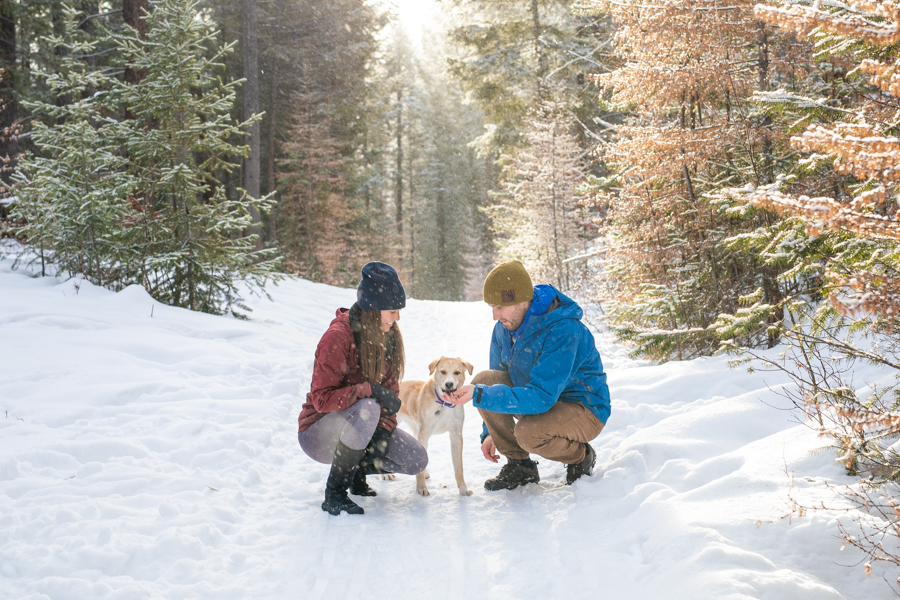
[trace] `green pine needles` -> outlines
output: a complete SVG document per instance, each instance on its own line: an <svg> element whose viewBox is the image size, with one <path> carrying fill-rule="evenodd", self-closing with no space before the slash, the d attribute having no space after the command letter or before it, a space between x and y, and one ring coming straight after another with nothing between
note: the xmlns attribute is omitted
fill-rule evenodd
<svg viewBox="0 0 900 600"><path fill-rule="evenodd" d="M77 28L78 14L71 6L66 9L66 34L50 43L65 50L60 71L45 76L57 103L34 103L31 110L46 117L34 127L32 135L36 151L22 159L17 176L17 211L25 224L19 232L32 251L39 247L46 260L64 272L116 290L138 283L161 302L217 314L240 306L239 283L260 287L273 275L277 262L274 249L258 249L257 236L246 233L251 227L250 207L269 210L270 198L252 199L240 190L229 195L223 182L247 149L235 143L254 119L236 125L230 117L238 82L223 82L221 60L233 47L217 45L217 32L201 18L197 3L183 0L160 0L147 17L148 33L144 40L130 27L118 35L105 30L92 39ZM94 69L83 59L101 48L112 48L113 68ZM128 83L115 76L127 67L143 75L138 83Z"/></svg>

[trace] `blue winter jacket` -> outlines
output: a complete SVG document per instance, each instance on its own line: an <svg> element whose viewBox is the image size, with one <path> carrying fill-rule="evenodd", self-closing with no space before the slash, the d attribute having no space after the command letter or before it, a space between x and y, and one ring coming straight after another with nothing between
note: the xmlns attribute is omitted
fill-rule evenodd
<svg viewBox="0 0 900 600"><path fill-rule="evenodd" d="M549 285L537 285L531 305L523 323L516 332L510 332L499 322L495 323L490 350L490 369L508 371L514 387L477 384L472 400L476 407L497 413L521 415L541 414L550 409L557 401L580 402L588 408L605 424L611 412L609 392L601 360L593 335L581 321L584 312L574 301Z"/></svg>

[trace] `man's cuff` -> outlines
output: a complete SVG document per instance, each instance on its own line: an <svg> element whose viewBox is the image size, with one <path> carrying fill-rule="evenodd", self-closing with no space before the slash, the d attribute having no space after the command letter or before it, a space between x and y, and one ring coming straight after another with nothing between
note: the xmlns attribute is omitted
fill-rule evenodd
<svg viewBox="0 0 900 600"><path fill-rule="evenodd" d="M473 393L473 404L477 405L481 403L482 395L484 390L487 386L484 384L476 384L475 389Z"/></svg>

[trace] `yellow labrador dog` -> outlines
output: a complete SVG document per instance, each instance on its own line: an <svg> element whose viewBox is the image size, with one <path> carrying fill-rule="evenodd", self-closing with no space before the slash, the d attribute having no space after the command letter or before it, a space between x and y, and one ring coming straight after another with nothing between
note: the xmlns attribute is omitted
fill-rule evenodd
<svg viewBox="0 0 900 600"><path fill-rule="evenodd" d="M429 373L434 375L430 381L409 380L400 383L400 396L402 404L397 416L399 421L406 424L419 441L427 450L429 438L433 435L448 432L450 436L452 460L457 484L461 495L468 496L472 494L464 482L462 462L462 435L464 419L464 405L455 405L443 399L442 394L450 394L464 385L467 370L471 376L473 369L473 365L459 358L448 358L443 356L429 363ZM425 481L429 476L427 470L416 475L416 489L419 494L425 496L430 494Z"/></svg>

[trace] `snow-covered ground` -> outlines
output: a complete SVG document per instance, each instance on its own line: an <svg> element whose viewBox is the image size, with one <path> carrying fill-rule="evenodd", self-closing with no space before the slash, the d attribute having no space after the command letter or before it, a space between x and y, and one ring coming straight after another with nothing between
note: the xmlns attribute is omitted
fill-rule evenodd
<svg viewBox="0 0 900 600"><path fill-rule="evenodd" d="M81 281L34 278L0 260L0 600L335 598L600 599L877 599L894 597L877 566L871 578L865 577L854 549L841 551L834 518L824 513L789 521L787 497L793 473L795 492L807 498L828 497L823 482L849 483L830 452L810 453L826 443L793 419L775 390L784 380L730 369L721 357L654 366L627 360L625 350L599 338L614 403L607 429L594 441L599 457L595 475L563 487L564 466L541 461L541 484L510 492L485 493L482 484L498 467L482 459L477 442L481 419L467 406L465 472L473 497L460 497L453 479L447 435L431 438L431 497L417 496L413 477L399 476L395 481L369 480L380 495L360 500L366 515L331 517L320 510L327 467L305 457L296 441L296 419L308 386L316 343L339 306L350 306L356 292L292 279L270 288L272 300L253 297L251 322L194 313L158 304L137 286L116 294ZM410 302L400 317L408 353L407 378L427 378L427 363L441 354L464 357L480 369L487 366L491 314L483 303Z"/></svg>

